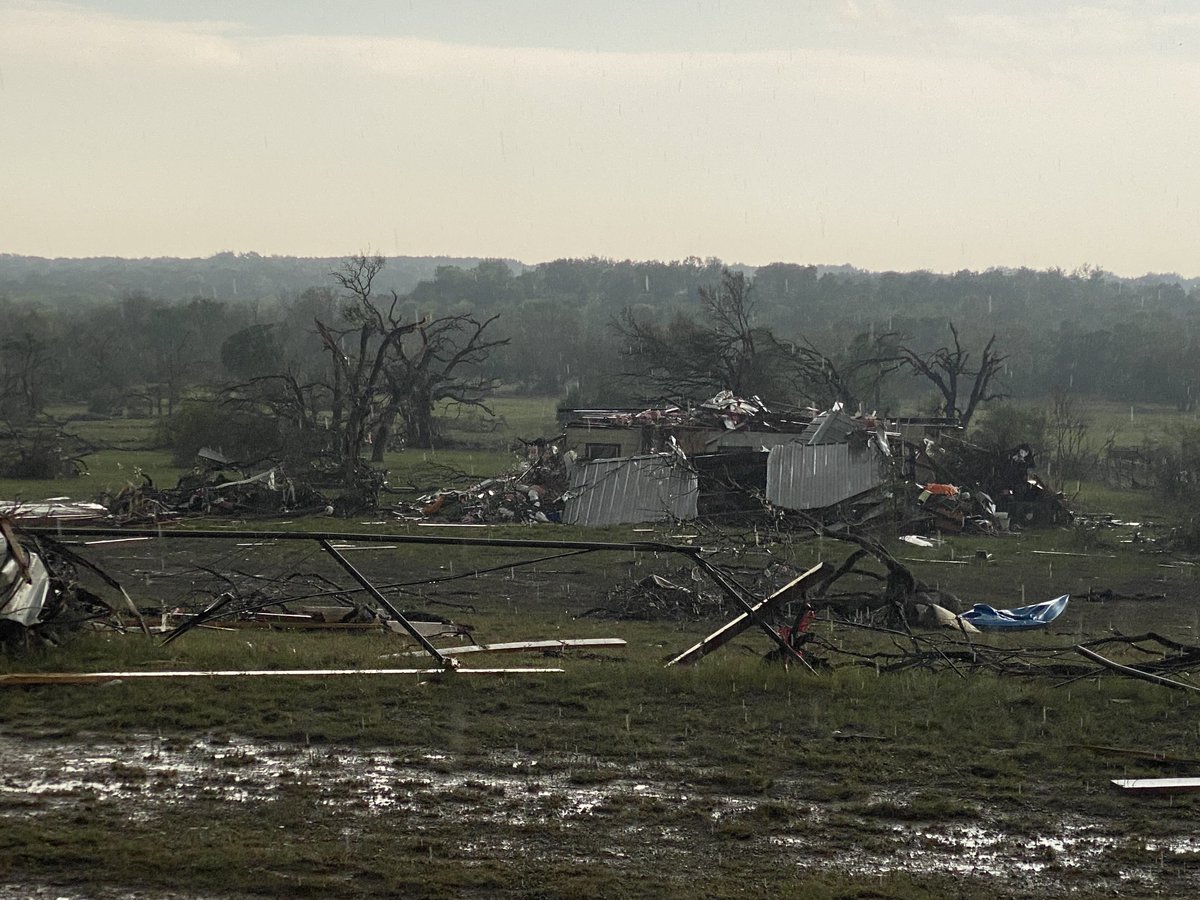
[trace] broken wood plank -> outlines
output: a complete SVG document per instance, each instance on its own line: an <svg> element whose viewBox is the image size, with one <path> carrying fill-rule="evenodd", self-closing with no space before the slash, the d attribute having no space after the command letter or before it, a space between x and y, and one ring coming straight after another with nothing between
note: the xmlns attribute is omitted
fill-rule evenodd
<svg viewBox="0 0 1200 900"><path fill-rule="evenodd" d="M1200 767L1200 758L1175 756L1158 751L1090 744L1075 744L1070 746L1099 753L1137 758L1156 763L1163 763L1175 765L1187 765Z"/></svg>
<svg viewBox="0 0 1200 900"><path fill-rule="evenodd" d="M562 668L482 668L474 669L451 667L433 668L351 669L236 670L186 671L139 671L84 673L15 673L0 675L0 686L27 686L61 684L85 684L102 683L117 680L156 680L161 679L279 677L321 677L397 675L484 674L525 674L564 673Z"/></svg>
<svg viewBox="0 0 1200 900"><path fill-rule="evenodd" d="M771 612L794 597L826 571L826 565L819 563L790 582L759 603L752 606L750 612L743 612L721 628L668 662L667 667L692 663L722 646L753 625L760 614Z"/></svg>
<svg viewBox="0 0 1200 900"><path fill-rule="evenodd" d="M1112 554L1094 554L1075 552L1040 550L1030 550L1029 553L1036 555L1049 555L1064 556L1086 558L1105 558L1112 559L1117 557Z"/></svg>
<svg viewBox="0 0 1200 900"><path fill-rule="evenodd" d="M1200 791L1200 778L1145 778L1141 779L1113 779L1112 783L1124 790L1137 793L1156 794L1168 794L1192 792Z"/></svg>
<svg viewBox="0 0 1200 900"><path fill-rule="evenodd" d="M624 639L610 638L601 639L569 639L515 642L478 645L466 645L459 647L439 648L439 652L446 656L456 656L479 653L526 652L551 651L587 648L623 648L628 644ZM423 651L411 651L402 655L423 655Z"/></svg>

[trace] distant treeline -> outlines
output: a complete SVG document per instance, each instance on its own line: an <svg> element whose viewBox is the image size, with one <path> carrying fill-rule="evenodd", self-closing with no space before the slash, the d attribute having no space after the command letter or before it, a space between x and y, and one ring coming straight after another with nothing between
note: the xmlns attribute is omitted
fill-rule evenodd
<svg viewBox="0 0 1200 900"><path fill-rule="evenodd" d="M137 402L165 412L189 392L280 367L303 377L321 355L312 333L314 316L338 309L329 273L341 260L223 254L207 259L57 260L0 255L0 351L6 412L56 401L88 402L99 411ZM780 263L742 271L752 275L755 324L788 341L807 342L837 362L888 334L908 347L930 352L950 339L948 323L955 323L966 347L982 347L991 334L1008 360L1002 384L1013 396L1042 396L1058 385L1082 394L1124 401L1169 402L1189 409L1200 386L1200 284L1169 275L1123 280L1097 269L885 273ZM428 314L469 313L500 316L494 328L511 342L491 354L488 370L518 391L555 395L574 403L620 403L637 392L614 376L623 371L625 350L611 324L626 309L664 321L699 314L698 290L718 283L724 265L716 259L645 262L581 259L526 266L511 261L390 258L376 288L397 293L397 312L415 319ZM900 372L877 400L895 411L923 409L930 385Z"/></svg>
<svg viewBox="0 0 1200 900"><path fill-rule="evenodd" d="M0 297L46 304L89 302L115 300L137 293L171 301L203 298L234 302L251 302L298 293L314 285L327 285L329 272L340 264L342 258L308 258L225 252L206 258L44 258L0 253ZM422 281L433 278L439 266L473 267L481 259L464 257L392 257L380 286L406 294ZM520 270L523 266L512 260L513 269Z"/></svg>

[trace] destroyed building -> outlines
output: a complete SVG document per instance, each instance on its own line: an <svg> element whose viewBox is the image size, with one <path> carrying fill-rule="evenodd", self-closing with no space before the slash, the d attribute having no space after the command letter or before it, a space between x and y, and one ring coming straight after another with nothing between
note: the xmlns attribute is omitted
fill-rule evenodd
<svg viewBox="0 0 1200 900"><path fill-rule="evenodd" d="M642 410L559 410L565 434L561 442L570 462L570 484L562 505L562 522L588 526L701 519L719 522L773 511L805 513L822 519L860 524L882 515L908 519L930 531L1003 530L1010 522L1021 526L1062 524L1070 519L1064 505L1033 473L1034 453L1027 446L998 456L964 442L956 420L937 417L890 418L850 413L838 406L826 411L770 408L757 398L741 399L726 391L691 409L672 407Z"/></svg>

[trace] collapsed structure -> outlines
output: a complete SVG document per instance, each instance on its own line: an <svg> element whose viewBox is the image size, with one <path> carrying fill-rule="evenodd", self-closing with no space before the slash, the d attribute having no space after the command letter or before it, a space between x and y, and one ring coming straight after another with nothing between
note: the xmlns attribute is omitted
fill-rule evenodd
<svg viewBox="0 0 1200 900"><path fill-rule="evenodd" d="M999 456L962 441L956 420L932 417L887 418L864 414L850 415L843 408L772 411L759 398L740 399L725 391L692 409L604 410L563 410L563 446L570 463L570 486L563 498L562 521L587 526L701 518L715 522L749 514L781 516L799 512L827 523L861 524L884 515L909 522L910 530L947 532L1007 530L1011 526L1063 524L1071 519L1064 505L1036 476L1033 450L1025 445Z"/></svg>

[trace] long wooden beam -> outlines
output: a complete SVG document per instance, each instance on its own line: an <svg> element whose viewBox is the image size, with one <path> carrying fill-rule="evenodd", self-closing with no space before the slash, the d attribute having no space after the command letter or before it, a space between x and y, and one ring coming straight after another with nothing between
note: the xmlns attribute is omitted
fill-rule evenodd
<svg viewBox="0 0 1200 900"><path fill-rule="evenodd" d="M1113 779L1112 784L1125 790L1137 793L1158 794L1170 794L1200 791L1200 778L1145 778L1143 779Z"/></svg>
<svg viewBox="0 0 1200 900"><path fill-rule="evenodd" d="M762 619L763 614L770 613L825 573L828 569L824 563L819 563L776 591L764 600L752 606L712 634L688 649L667 663L667 667L693 663L714 650L718 649Z"/></svg>
<svg viewBox="0 0 1200 900"><path fill-rule="evenodd" d="M192 679L271 677L323 678L346 676L477 674L486 675L564 673L562 668L458 668L333 669L226 670L138 671L82 673L14 673L0 675L0 687L66 684L91 684L125 680Z"/></svg>
<svg viewBox="0 0 1200 900"><path fill-rule="evenodd" d="M597 638L595 639L557 639L472 645L438 648L442 656L453 657L469 654L494 653L549 652L588 648L608 649L623 648L628 644L624 639L614 638ZM411 651L404 654L395 654L395 656L412 656L421 655L423 651Z"/></svg>

